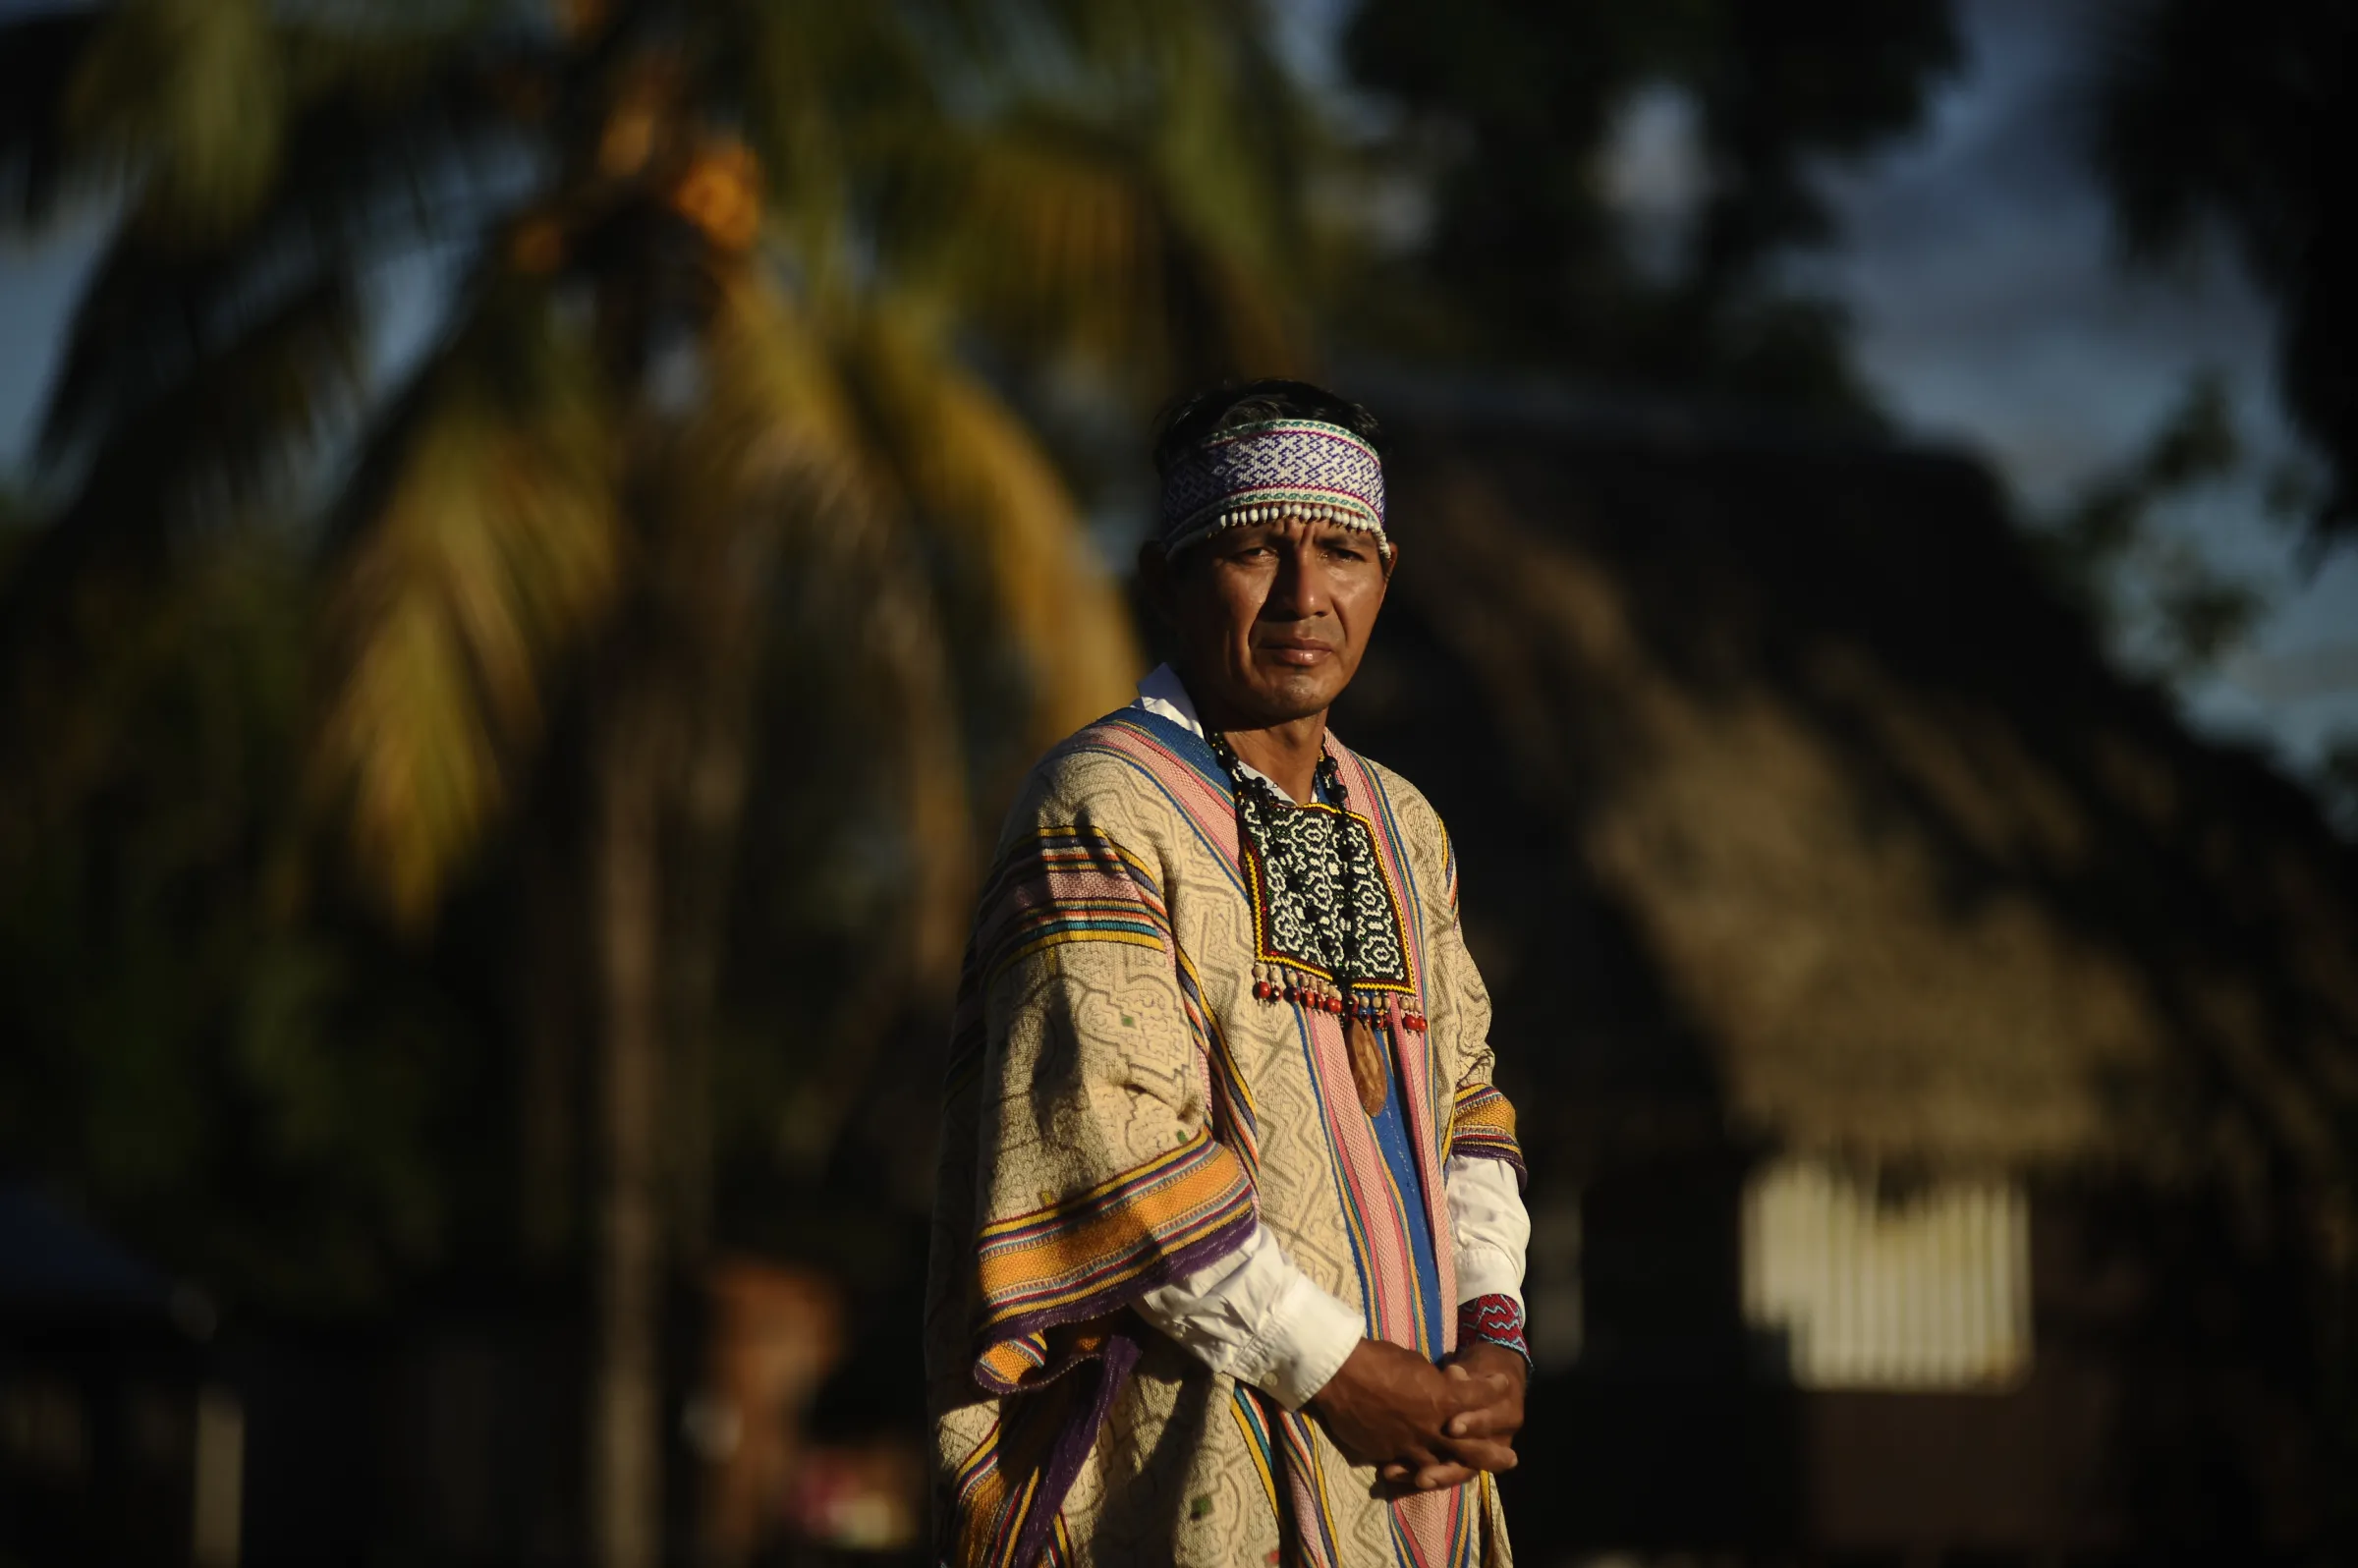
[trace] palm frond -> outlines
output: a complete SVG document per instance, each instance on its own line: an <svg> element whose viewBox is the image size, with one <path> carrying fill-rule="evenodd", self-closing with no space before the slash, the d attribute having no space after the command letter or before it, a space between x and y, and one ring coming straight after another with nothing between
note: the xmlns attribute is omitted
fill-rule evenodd
<svg viewBox="0 0 2358 1568"><path fill-rule="evenodd" d="M7 655L23 651L76 579L93 571L146 573L162 565L175 530L195 519L225 514L288 476L291 455L358 383L362 315L349 279L325 275L277 303L207 359L202 371L157 393L107 425L85 452L80 485L15 565L0 602Z"/></svg>
<svg viewBox="0 0 2358 1568"><path fill-rule="evenodd" d="M845 377L839 345L761 265L745 263L715 277L716 303L705 331L706 395L672 446L663 505L665 525L648 576L695 674L683 687L695 705L747 705L766 617L788 615L796 666L787 679L859 696L832 707L844 728L814 744L857 751L873 770L892 808L902 859L891 940L877 958L902 983L944 992L953 978L973 891L975 843L952 660L926 574L912 570L904 492Z"/></svg>
<svg viewBox="0 0 2358 1568"><path fill-rule="evenodd" d="M944 531L983 575L998 622L1031 674L1033 738L1043 746L1124 701L1144 664L1126 608L1109 575L1091 547L1071 495L1053 466L1014 413L956 358L937 330L909 312L881 310L867 318L854 338L858 373L869 390L890 453L920 518Z"/></svg>
<svg viewBox="0 0 2358 1568"><path fill-rule="evenodd" d="M0 226L22 230L37 229L53 217L58 199L74 183L75 164L65 132L63 103L74 62L83 55L98 23L91 14L77 12L33 16L0 27Z"/></svg>
<svg viewBox="0 0 2358 1568"><path fill-rule="evenodd" d="M4 606L11 651L42 639L63 585L105 562L138 571L158 563L180 524L273 500L322 435L365 403L363 279L357 262L399 224L423 221L403 205L494 129L493 115L478 103L463 68L452 63L399 102L343 93L306 117L304 145L287 162L269 201L235 244L190 251L130 223L115 235L83 296L46 404L37 451L77 488L10 580Z"/></svg>
<svg viewBox="0 0 2358 1568"><path fill-rule="evenodd" d="M876 533L867 553L866 593L859 609L858 664L874 723L873 742L892 762L907 895L900 925L908 979L921 991L942 999L954 982L976 892L976 825L968 788L969 764L961 741L954 651L944 637L928 583L908 569L909 552L888 529Z"/></svg>
<svg viewBox="0 0 2358 1568"><path fill-rule="evenodd" d="M743 44L715 75L723 102L737 117L765 173L773 233L782 240L796 269L813 287L832 288L859 265L853 236L882 187L907 183L909 166L926 161L944 135L941 84L911 23L912 6L844 6L827 0L736 0L728 31Z"/></svg>
<svg viewBox="0 0 2358 1568"><path fill-rule="evenodd" d="M930 262L1015 331L1049 331L1069 349L1106 360L1154 352L1166 281L1159 266L1165 247L1164 212L1142 173L1142 148L1120 145L1114 134L1073 116L1042 110L989 131L970 144L959 229L944 236Z"/></svg>
<svg viewBox="0 0 2358 1568"><path fill-rule="evenodd" d="M764 268L749 264L729 267L715 278L716 304L704 335L707 375L705 399L683 437L678 475L688 488L675 516L705 520L751 503L768 508L776 516L824 514L837 522L862 518L880 505L855 409L850 405L824 334Z"/></svg>
<svg viewBox="0 0 2358 1568"><path fill-rule="evenodd" d="M305 102L289 148L265 199L229 241L196 247L134 221L116 233L80 302L42 420L38 449L52 463L66 457L184 379L196 376L253 318L328 275L352 276L423 239L473 236L497 204L478 182L508 144L509 119L483 84L480 59L467 50L419 57L420 44L405 43L302 69Z"/></svg>
<svg viewBox="0 0 2358 1568"><path fill-rule="evenodd" d="M264 295L239 287L253 272L249 256L219 252L184 259L162 252L126 229L117 233L94 268L76 311L42 415L37 450L49 464L67 461L139 419L143 411L182 388L204 382L244 337L265 325L291 300L337 280L333 272L311 267Z"/></svg>
<svg viewBox="0 0 2358 1568"><path fill-rule="evenodd" d="M615 500L616 437L587 336L540 287L505 279L488 287L463 330L422 379L410 416L388 434L387 487L338 568L327 610L326 706L312 758L317 789L343 813L358 867L400 921L414 925L428 918L443 885L511 794L515 769L541 726L544 693L559 662L598 625L612 600L623 546Z"/></svg>
<svg viewBox="0 0 2358 1568"><path fill-rule="evenodd" d="M75 69L65 104L69 129L85 153L139 173L140 219L160 234L199 242L234 234L266 198L280 162L289 102L284 56L269 17L257 0L125 0L111 11Z"/></svg>
<svg viewBox="0 0 2358 1568"><path fill-rule="evenodd" d="M1289 305L1292 244L1265 215L1276 207L1229 163L1174 129L1113 125L1050 102L1024 105L963 144L947 195L933 194L914 244L919 277L948 292L1014 342L1048 340L1100 365L1118 367L1151 399L1173 383L1247 370L1267 373L1300 366L1306 356Z"/></svg>

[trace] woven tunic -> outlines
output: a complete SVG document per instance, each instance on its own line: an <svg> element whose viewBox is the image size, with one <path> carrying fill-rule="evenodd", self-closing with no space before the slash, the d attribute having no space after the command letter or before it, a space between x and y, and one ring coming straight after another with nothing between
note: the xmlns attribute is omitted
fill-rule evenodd
<svg viewBox="0 0 2358 1568"><path fill-rule="evenodd" d="M1390 1046L1405 1135L1421 1181L1401 1182L1356 1093L1339 1017L1316 1005L1255 996L1256 967L1305 965L1273 928L1262 868L1239 837L1230 779L1200 736L1132 708L1084 729L1036 768L1004 830L966 962L947 1087L926 1330L941 1559L952 1564L1249 1565L1505 1564L1512 1560L1492 1480L1399 1499L1376 1498L1374 1470L1349 1464L1315 1421L1207 1367L1128 1310L1140 1296L1239 1247L1259 1221L1316 1285L1365 1310L1368 1334L1427 1352L1453 1348L1455 1282L1441 1166L1452 1154L1519 1160L1511 1108L1491 1086L1488 998L1459 933L1454 864L1440 820L1414 787L1329 739L1357 827L1371 835L1403 950L1385 988L1379 1035Z"/></svg>

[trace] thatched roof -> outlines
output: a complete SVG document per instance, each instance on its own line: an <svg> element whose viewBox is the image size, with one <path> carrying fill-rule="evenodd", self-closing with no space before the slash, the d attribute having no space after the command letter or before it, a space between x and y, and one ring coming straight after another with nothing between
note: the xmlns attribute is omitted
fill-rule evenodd
<svg viewBox="0 0 2358 1568"><path fill-rule="evenodd" d="M2358 1129L2358 873L2308 799L2252 757L2193 739L2160 698L2107 670L2086 626L2038 580L1984 471L1954 456L1688 427L1650 429L1487 411L1481 420L1431 416L1409 425L1388 467L1405 573L1338 731L1425 786L1460 843L1471 938L1499 997L1499 1037L1533 1136L1576 1163L1628 1145L1735 1136L1904 1169L2132 1165L2157 1175L2289 1164L2315 1178L2340 1172Z"/></svg>

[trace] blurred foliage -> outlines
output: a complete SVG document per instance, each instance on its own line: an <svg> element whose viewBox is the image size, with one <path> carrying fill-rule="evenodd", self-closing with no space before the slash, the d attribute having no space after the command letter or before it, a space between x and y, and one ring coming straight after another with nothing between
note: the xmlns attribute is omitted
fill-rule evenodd
<svg viewBox="0 0 2358 1568"><path fill-rule="evenodd" d="M9 1093L7 1158L70 1183L170 1261L268 1301L355 1301L468 1249L542 1260L584 1241L585 1175L651 1157L677 1195L682 1256L694 1256L720 1163L820 1180L898 1021L935 1016L956 964L981 834L1037 748L1125 697L1140 658L1124 606L1083 532L1074 489L1024 415L1052 383L1143 415L1175 382L1289 367L1300 355L1297 103L1251 5L921 0L870 7L661 0L269 7L256 0L132 0L0 24L0 220L37 229L75 193L103 193L123 213L79 303L41 423L34 519L13 530L0 597L0 751L11 929L0 1030L35 1042ZM626 1039L666 1091L640 1127L663 1148L597 1149L591 1095ZM431 322L414 353L386 325L421 300ZM788 1112L739 1115L745 1082Z"/></svg>
<svg viewBox="0 0 2358 1568"><path fill-rule="evenodd" d="M1286 86L1247 0L910 0L856 8L806 0L430 0L284 8L256 0L128 0L0 22L0 219L36 227L70 191L102 192L121 214L77 308L38 434L40 519L11 553L0 594L0 877L13 894L0 1028L36 1041L7 1105L8 1157L69 1187L170 1265L279 1308L389 1306L404 1284L473 1266L511 1281L560 1270L589 1285L583 1543L605 1563L652 1561L662 1533L664 1298L712 1252L725 1138L757 1136L718 1096L764 1090L789 1119L754 1165L808 1193L827 1178L897 1023L940 1028L982 839L1024 757L1127 697L1141 658L1124 602L1083 530L1075 492L1021 413L1026 385L1053 377L1143 410L1172 380L1285 367L1295 351ZM827 1229L876 1236L923 1198L852 1176ZM390 299L430 317L417 351L385 355ZM749 886L739 850L785 854ZM745 1235L809 1254L826 1237Z"/></svg>
<svg viewBox="0 0 2358 1568"><path fill-rule="evenodd" d="M283 531L229 526L181 557L169 590L124 614L101 598L89 608L112 629L79 687L84 723L62 735L41 775L14 781L0 823L0 1026L15 1044L0 1056L0 1148L31 1169L68 1177L118 1225L168 1243L175 1266L281 1306L321 1309L371 1301L404 1274L444 1261L487 1147L457 1136L498 1060L421 955L306 904L295 764L303 687L304 551Z"/></svg>
<svg viewBox="0 0 2358 1568"><path fill-rule="evenodd" d="M2279 311L2277 360L2286 405L2301 429L2332 463L2332 480L2311 514L2320 540L2345 538L2358 529L2358 306L2346 283L2358 266L2358 217L2347 199L2347 154L2335 150L2358 140L2358 12L2337 0L2120 0L2105 20L2095 145L2132 253L2152 262L2201 243L2222 227Z"/></svg>
<svg viewBox="0 0 2358 1568"><path fill-rule="evenodd" d="M725 511L766 486L768 519L840 529L884 507L964 530L1032 651L1043 736L1089 714L1129 653L1110 590L1072 565L1073 503L951 341L973 327L1028 351L1051 324L1132 390L1290 353L1274 277L1284 252L1263 160L1242 152L1286 101L1237 8L618 6L582 8L554 30L497 7L354 8L278 15L247 5L156 1L12 28L12 59L47 54L63 86L13 159L32 216L75 167L133 171L138 196L81 310L42 437L47 462L84 477L20 580L18 609L113 543L135 558L192 515L283 488L288 455L341 434L361 440L327 656L342 679L323 732L323 786L346 793L359 857L404 920L416 921L516 784L560 662L619 611L617 573L665 571L630 541L624 490L665 484L662 535L690 505ZM364 367L365 291L406 250L467 256L445 333L407 386L384 386ZM655 374L702 355L712 402L684 422L679 480L648 479L615 455L636 451Z"/></svg>
<svg viewBox="0 0 2358 1568"><path fill-rule="evenodd" d="M2358 840L2358 733L2344 732L2332 737L2325 748L2320 773L2320 787L2334 822L2346 836ZM2347 1402L2358 1410L2358 1396Z"/></svg>
<svg viewBox="0 0 2358 1568"><path fill-rule="evenodd" d="M1869 404L1850 372L1839 310L1779 284L1772 263L1792 250L1831 238L1829 211L1810 180L1816 161L1864 154L1917 126L1932 88L1959 63L1959 44L1945 0L1688 0L1652 6L1541 0L1367 0L1350 25L1346 50L1355 77L1400 115L1380 150L1385 161L1425 169L1431 209L1388 280L1388 318L1402 334L1491 360L1571 367L1612 382L1749 397L1857 415ZM1603 164L1621 117L1647 91L1670 93L1690 111L1699 185L1663 257L1633 248Z"/></svg>
<svg viewBox="0 0 2358 1568"><path fill-rule="evenodd" d="M2090 481L2059 518L2030 535L2059 586L2131 665L2182 679L2214 668L2248 636L2268 607L2258 587L2220 572L2188 538L2162 528L2157 515L2171 504L2242 473L2247 456L2223 382L2216 374L2198 373L2143 448L2113 470Z"/></svg>

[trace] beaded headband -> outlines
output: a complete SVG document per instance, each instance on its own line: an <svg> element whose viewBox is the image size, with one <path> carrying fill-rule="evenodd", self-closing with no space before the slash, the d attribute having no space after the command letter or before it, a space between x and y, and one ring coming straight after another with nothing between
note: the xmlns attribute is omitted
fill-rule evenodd
<svg viewBox="0 0 2358 1568"><path fill-rule="evenodd" d="M1384 531L1384 492L1380 459L1364 438L1343 426L1315 420L1280 419L1222 430L1179 459L1163 482L1161 542L1170 555L1227 527L1291 518L1331 523L1373 534L1387 558L1391 547Z"/></svg>

